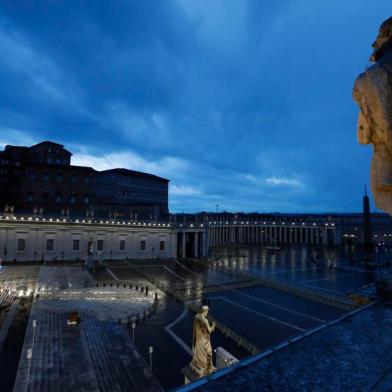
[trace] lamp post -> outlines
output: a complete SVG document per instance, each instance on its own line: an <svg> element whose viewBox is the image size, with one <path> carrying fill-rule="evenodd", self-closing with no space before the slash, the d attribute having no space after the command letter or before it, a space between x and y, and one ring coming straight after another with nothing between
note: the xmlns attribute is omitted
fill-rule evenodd
<svg viewBox="0 0 392 392"><path fill-rule="evenodd" d="M135 343L135 330L136 324L133 320L132 325L132 329L133 343Z"/></svg>
<svg viewBox="0 0 392 392"><path fill-rule="evenodd" d="M149 354L150 366L150 370L152 370L152 360L153 346L149 346Z"/></svg>

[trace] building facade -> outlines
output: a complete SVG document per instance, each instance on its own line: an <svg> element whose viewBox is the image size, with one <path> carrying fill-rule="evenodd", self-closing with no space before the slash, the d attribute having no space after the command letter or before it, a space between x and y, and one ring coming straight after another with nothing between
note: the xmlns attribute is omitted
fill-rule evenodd
<svg viewBox="0 0 392 392"><path fill-rule="evenodd" d="M206 256L208 251L206 232L204 225L175 226L169 223L138 221L96 220L61 218L30 217L13 215L14 216L0 216L0 259L7 261L71 261L75 260L84 261L90 252L96 261L112 260L191 257Z"/></svg>
<svg viewBox="0 0 392 392"><path fill-rule="evenodd" d="M159 219L166 218L168 214L168 180L147 173L143 173L125 169L114 169L100 172L88 167L71 165L71 159L72 153L66 150L61 144L45 141L30 147L6 146L5 151L0 151L0 204L5 208L5 212L14 212L44 216L59 216L117 218Z"/></svg>
<svg viewBox="0 0 392 392"><path fill-rule="evenodd" d="M115 218L146 219L155 220L159 218L167 219L169 213L168 208L168 186L169 180L151 174L125 169L112 169L99 172L97 174L95 205L95 210L98 216L105 216L109 215Z"/></svg>

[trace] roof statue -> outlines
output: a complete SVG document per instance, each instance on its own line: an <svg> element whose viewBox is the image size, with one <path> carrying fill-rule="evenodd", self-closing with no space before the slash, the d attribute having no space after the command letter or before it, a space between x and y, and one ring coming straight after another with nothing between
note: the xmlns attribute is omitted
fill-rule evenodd
<svg viewBox="0 0 392 392"><path fill-rule="evenodd" d="M360 144L373 144L373 154L370 173L371 190L377 207L392 215L392 16L381 24L378 35L373 45L373 52L369 60L374 63L356 78L353 93L353 97L360 109L358 120L357 131L358 140Z"/></svg>

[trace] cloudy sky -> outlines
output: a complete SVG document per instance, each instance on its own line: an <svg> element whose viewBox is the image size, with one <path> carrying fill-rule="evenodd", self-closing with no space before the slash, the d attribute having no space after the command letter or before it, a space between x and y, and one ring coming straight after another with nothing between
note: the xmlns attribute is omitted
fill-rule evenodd
<svg viewBox="0 0 392 392"><path fill-rule="evenodd" d="M391 14L390 0L205 0L17 1L0 2L0 148L7 144L27 145L44 140L52 140L63 144L74 153L73 164L93 166L98 169L121 167L150 172L170 179L170 209L175 212L216 210L215 204L228 211L295 212L360 211L364 184L368 182L371 147L358 145L356 139L356 119L358 110L351 97L353 80L366 66L379 25Z"/></svg>

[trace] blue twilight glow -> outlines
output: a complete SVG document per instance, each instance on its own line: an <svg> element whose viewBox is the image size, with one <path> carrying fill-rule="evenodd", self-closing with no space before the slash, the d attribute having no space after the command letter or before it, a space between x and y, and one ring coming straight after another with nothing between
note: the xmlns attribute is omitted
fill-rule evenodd
<svg viewBox="0 0 392 392"><path fill-rule="evenodd" d="M368 180L371 148L357 145L356 136L357 109L350 95L354 79L368 64L367 60L380 23L390 16L390 0L327 0L287 0L275 1L243 0L65 1L11 1L2 1L0 9L0 147L9 144L29 145L46 139L62 143L74 154L72 163L98 168L122 167L150 172L170 179L170 211L214 211L216 203L225 210L312 212L360 210L363 186Z"/></svg>

